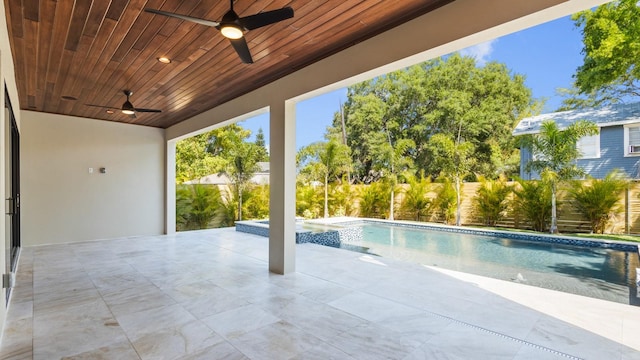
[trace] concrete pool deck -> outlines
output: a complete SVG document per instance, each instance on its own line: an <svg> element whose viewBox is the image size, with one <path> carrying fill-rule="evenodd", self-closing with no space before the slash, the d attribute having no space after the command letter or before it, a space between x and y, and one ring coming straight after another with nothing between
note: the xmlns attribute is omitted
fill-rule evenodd
<svg viewBox="0 0 640 360"><path fill-rule="evenodd" d="M13 292L0 352L1 359L107 358L112 359L432 359L640 359L640 308L502 281L396 261L314 244L297 244L297 272L283 276L268 273L268 242L266 238L225 228L181 233L169 236L149 236L27 248L21 253L17 286Z"/></svg>

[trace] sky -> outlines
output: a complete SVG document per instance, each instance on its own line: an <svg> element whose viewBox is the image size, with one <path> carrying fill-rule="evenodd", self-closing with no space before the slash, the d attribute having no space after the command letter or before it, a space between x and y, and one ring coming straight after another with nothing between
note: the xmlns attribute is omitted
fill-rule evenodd
<svg viewBox="0 0 640 360"><path fill-rule="evenodd" d="M547 99L542 113L552 112L560 106L562 98L557 95L556 88L570 88L576 68L582 64L582 39L580 29L576 27L569 16L471 47L460 51L463 55L474 56L480 65L490 61L503 62L514 73L526 76L526 85L530 88L535 99ZM338 111L340 104L346 101L346 87L299 103L296 109L297 121L296 125L297 149L316 141L322 141L327 128L332 122L334 113ZM264 114L239 123L245 128L252 131L252 139L260 127L264 132L267 145L269 141L269 114Z"/></svg>

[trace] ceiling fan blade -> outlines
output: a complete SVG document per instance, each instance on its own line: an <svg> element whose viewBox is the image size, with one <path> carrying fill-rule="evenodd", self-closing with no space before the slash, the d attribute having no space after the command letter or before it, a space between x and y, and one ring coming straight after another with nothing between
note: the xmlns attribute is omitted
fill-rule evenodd
<svg viewBox="0 0 640 360"><path fill-rule="evenodd" d="M155 113L159 113L163 111L162 110L156 109L152 109L138 108L134 108L134 111L139 112Z"/></svg>
<svg viewBox="0 0 640 360"><path fill-rule="evenodd" d="M245 39L243 36L242 38L236 39L229 39L233 47L236 51L241 59L243 63L247 63L248 64L253 63L252 57L249 49Z"/></svg>
<svg viewBox="0 0 640 360"><path fill-rule="evenodd" d="M286 7L281 9L263 12L253 15L245 17L239 19L239 21L245 29L251 30L255 29L278 22L284 20L294 17L294 10L290 7Z"/></svg>
<svg viewBox="0 0 640 360"><path fill-rule="evenodd" d="M220 25L220 23L213 21L198 18L189 16L172 13L154 9L145 8L144 11L147 12L165 16L170 17L177 18L183 20L192 22L207 26L216 27Z"/></svg>
<svg viewBox="0 0 640 360"><path fill-rule="evenodd" d="M122 110L120 108L114 107L106 106L91 104L83 104L86 106L102 108L118 110Z"/></svg>

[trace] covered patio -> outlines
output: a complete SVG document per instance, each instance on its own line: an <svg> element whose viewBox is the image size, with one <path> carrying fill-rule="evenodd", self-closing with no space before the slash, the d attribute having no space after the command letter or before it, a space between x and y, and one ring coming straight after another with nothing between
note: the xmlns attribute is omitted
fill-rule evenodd
<svg viewBox="0 0 640 360"><path fill-rule="evenodd" d="M269 257L267 239L226 228L181 233L172 235L125 238L26 248L22 255L0 355L4 359L395 359L640 359L639 310L635 307L413 264L312 244L296 245L297 271L283 276L265 272Z"/></svg>
<svg viewBox="0 0 640 360"><path fill-rule="evenodd" d="M164 28L152 19L159 38L143 35L133 22L142 13L147 1L46 2L9 0L0 5L0 73L8 94L0 105L12 104L0 116L0 193L9 199L8 143L5 131L12 107L20 137L20 253L15 285L5 308L0 305L0 322L4 328L0 356L9 359L94 358L248 358L252 359L499 358L519 359L562 358L639 358L637 308L408 264L315 245L295 245L296 102L607 2L603 0L559 0L525 1L500 0L410 1L413 10L377 27L358 20L353 26L367 31L317 53L270 53L265 37L253 40L262 47L255 64L235 64L238 56L216 40L197 42L191 52L180 52L172 65L179 69L195 64L199 70L183 83L178 73L166 73L146 46L183 41L175 19ZM268 240L228 229L175 233L175 148L178 140L266 112L270 113L270 236ZM91 21L100 18L108 29L127 23L106 59L91 58L103 66L96 68L74 62L76 51L85 51L99 34ZM167 107L159 117L112 118L80 102L121 103L123 86L129 88L135 82L133 99L139 107ZM51 44L31 29L50 25L55 54L68 62L49 72L48 55L37 57L35 48ZM326 44L290 25L280 42L299 37L308 45ZM48 17L46 5L81 20L60 25ZM1 247L0 261L8 287L12 274L10 250ZM307 3L303 1L246 2L245 8ZM200 2L148 2L152 5L171 4L178 10L183 6L204 7ZM204 13L224 13L226 0ZM7 222L0 222L0 232L9 243ZM316 18L300 9L311 28ZM150 63L142 66L135 56L143 54ZM339 2L367 6L382 2ZM98 80L90 77L92 71L104 71ZM243 81L225 84L224 79L237 77ZM119 7L119 15L107 10L108 6ZM145 68L148 79L134 71ZM110 75L119 75L112 85Z"/></svg>

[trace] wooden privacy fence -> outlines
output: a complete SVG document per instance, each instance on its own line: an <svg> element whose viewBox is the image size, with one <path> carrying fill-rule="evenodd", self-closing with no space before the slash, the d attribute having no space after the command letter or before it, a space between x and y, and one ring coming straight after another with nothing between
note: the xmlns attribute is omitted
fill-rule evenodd
<svg viewBox="0 0 640 360"><path fill-rule="evenodd" d="M622 194L618 202L620 211L610 222L605 233L621 233L640 234L640 182L631 182L626 192ZM566 191L561 188L559 192L558 227L560 232L571 233L589 233L591 229L589 222L577 213L566 195ZM461 207L461 221L462 225L480 226L485 225L474 209L473 201L481 184L477 182L463 184ZM510 207L503 218L495 226L508 228L531 229L530 225L523 219L518 217L516 211ZM403 201L404 191L398 191L395 200L396 208L395 219L413 220L400 211L400 205ZM436 196L436 190L441 184L434 182L428 195L433 200ZM443 222L442 218L432 212L428 221ZM518 186L517 182L508 182L509 185ZM405 189L410 185L402 184L400 188ZM510 194L508 199L513 200L513 194ZM363 187L368 185L359 185L355 187Z"/></svg>

